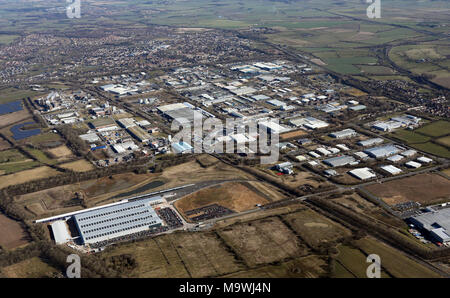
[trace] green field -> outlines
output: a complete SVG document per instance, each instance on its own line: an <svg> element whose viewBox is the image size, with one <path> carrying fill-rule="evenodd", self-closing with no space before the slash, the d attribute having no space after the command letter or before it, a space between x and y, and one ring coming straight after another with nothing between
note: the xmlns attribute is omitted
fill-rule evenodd
<svg viewBox="0 0 450 298"><path fill-rule="evenodd" d="M49 158L43 151L36 149L28 148L28 147L24 149L30 154L37 160L42 163L49 164L54 164L58 161Z"/></svg>
<svg viewBox="0 0 450 298"><path fill-rule="evenodd" d="M0 174L4 174L6 175L14 173L33 168L39 165L39 162L34 161L28 158L21 153L16 149L13 149L0 152Z"/></svg>
<svg viewBox="0 0 450 298"><path fill-rule="evenodd" d="M431 138L413 131L407 130L397 130L391 134L394 138L398 139L408 144L417 143L423 143L428 142Z"/></svg>
<svg viewBox="0 0 450 298"><path fill-rule="evenodd" d="M440 120L435 122L434 122L416 130L416 132L417 132L433 137L439 137L444 136L448 134L450 134L450 121Z"/></svg>
<svg viewBox="0 0 450 298"><path fill-rule="evenodd" d="M12 35L4 34L0 34L0 45L6 45L12 42L17 38L21 36L17 35Z"/></svg>
<svg viewBox="0 0 450 298"><path fill-rule="evenodd" d="M10 88L6 89L0 90L0 104L14 101L29 97L33 97L39 95L40 93L34 91L28 90L21 90L14 88Z"/></svg>
<svg viewBox="0 0 450 298"><path fill-rule="evenodd" d="M338 247L339 253L335 262L339 264L335 273L335 277L347 277L352 276L358 278L367 278L366 271L369 264L366 261L366 256L358 249L347 246L342 245ZM390 277L383 270L380 275L384 278Z"/></svg>
<svg viewBox="0 0 450 298"><path fill-rule="evenodd" d="M411 259L399 251L377 240L370 238L364 238L355 242L366 254L376 254L380 256L382 267L386 269L389 273L398 278L416 278L420 277L425 278L439 277L439 275L430 269Z"/></svg>
<svg viewBox="0 0 450 298"><path fill-rule="evenodd" d="M10 149L12 150L1 151L0 154L0 163L14 162L26 160L25 156L16 149Z"/></svg>
<svg viewBox="0 0 450 298"><path fill-rule="evenodd" d="M441 146L431 142L426 142L428 143L418 144L414 144L410 146L412 147L422 151L438 156L446 158L450 158L450 153L449 149L443 146Z"/></svg>
<svg viewBox="0 0 450 298"><path fill-rule="evenodd" d="M37 146L52 142L62 142L62 138L59 135L52 132L46 132L48 133L43 133L27 138L26 142L34 145Z"/></svg>
<svg viewBox="0 0 450 298"><path fill-rule="evenodd" d="M0 164L0 173L6 175L15 173L34 168L40 165L40 163L35 161L28 161L24 162L18 162L13 164L9 163Z"/></svg>

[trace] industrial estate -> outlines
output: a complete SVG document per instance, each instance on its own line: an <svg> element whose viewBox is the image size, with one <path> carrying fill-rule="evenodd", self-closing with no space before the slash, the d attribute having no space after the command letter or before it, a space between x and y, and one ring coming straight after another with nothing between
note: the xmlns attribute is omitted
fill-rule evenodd
<svg viewBox="0 0 450 298"><path fill-rule="evenodd" d="M276 21L264 4L201 0L187 7L185 1L150 2L112 0L108 5L87 0L82 3L83 18L69 20L56 1L38 1L29 9L22 2L1 4L0 64L0 277L66 277L67 255L78 254L83 262L82 277L235 277L299 277L366 278L367 255L381 256L381 278L450 277L450 198L449 41L448 2L427 0L405 12L394 5L383 22L365 17L365 3L335 4L324 10L323 1L289 2L261 1L276 8ZM33 29L21 23L43 18ZM217 14L199 15L206 4ZM254 18L240 16L245 7ZM357 7L356 12L348 13L350 7ZM434 12L442 6L442 15ZM428 23L431 14L436 20Z"/></svg>

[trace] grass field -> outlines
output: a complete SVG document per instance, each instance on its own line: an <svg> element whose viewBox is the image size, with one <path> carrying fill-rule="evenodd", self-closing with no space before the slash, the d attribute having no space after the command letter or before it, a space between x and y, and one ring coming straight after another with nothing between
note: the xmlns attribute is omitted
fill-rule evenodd
<svg viewBox="0 0 450 298"><path fill-rule="evenodd" d="M449 86L448 80L450 76L448 69L445 65L446 59L446 54L450 48L436 44L430 43L416 43L418 44L393 47L388 56L398 65L408 69L417 74L427 74L433 76L433 81L438 84L447 87Z"/></svg>
<svg viewBox="0 0 450 298"><path fill-rule="evenodd" d="M440 275L406 256L399 251L373 238L367 237L356 241L356 245L360 248L367 254L376 254L380 256L381 260L381 266L388 272L397 278L435 278L440 277Z"/></svg>
<svg viewBox="0 0 450 298"><path fill-rule="evenodd" d="M26 160L26 157L16 149L10 149L12 150L1 151L0 154L0 163L14 162Z"/></svg>
<svg viewBox="0 0 450 298"><path fill-rule="evenodd" d="M28 143L32 144L36 146L41 146L46 147L46 145L50 144L54 144L63 143L63 139L57 134L52 132L45 132L47 133L42 133L38 135L33 136L29 138L27 138L25 142Z"/></svg>
<svg viewBox="0 0 450 298"><path fill-rule="evenodd" d="M40 164L39 162L30 160L23 160L25 161L14 162L4 163L0 164L0 175L7 175L12 174L26 170L28 170L39 166Z"/></svg>
<svg viewBox="0 0 450 298"><path fill-rule="evenodd" d="M52 176L57 175L57 171L51 168L46 166L42 166L34 169L22 171L20 172L8 175L2 176L0 180L0 189L12 185L19 184L43 178L51 177Z"/></svg>
<svg viewBox="0 0 450 298"><path fill-rule="evenodd" d="M440 120L435 122L434 122L418 129L415 131L432 137L438 137L450 134L450 121Z"/></svg>
<svg viewBox="0 0 450 298"><path fill-rule="evenodd" d="M450 158L450 152L448 148L439 145L431 142L427 142L427 143L412 144L411 147L423 151L427 153L446 158Z"/></svg>
<svg viewBox="0 0 450 298"><path fill-rule="evenodd" d="M64 168L69 169L75 172L84 172L89 171L95 169L95 167L89 162L83 159L81 160L80 160L72 162L59 165L60 167Z"/></svg>
<svg viewBox="0 0 450 298"><path fill-rule="evenodd" d="M337 270L334 277L347 277L366 278L367 276L366 271L369 264L366 261L366 256L358 249L343 245L338 247L339 254L336 259ZM387 273L382 271L382 277L384 278L388 277Z"/></svg>
<svg viewBox="0 0 450 298"><path fill-rule="evenodd" d="M43 260L37 257L33 257L35 258L28 259L10 266L2 268L1 271L7 278L38 278L49 277L53 273L59 272L58 270L44 262Z"/></svg>
<svg viewBox="0 0 450 298"><path fill-rule="evenodd" d="M407 130L397 130L391 134L394 138L398 139L408 144L415 143L423 143L428 142L431 138L422 134L413 131Z"/></svg>
<svg viewBox="0 0 450 298"><path fill-rule="evenodd" d="M38 95L42 93L29 90L23 90L15 88L8 88L6 89L0 90L0 104L6 103L14 101L23 99L29 97L33 97Z"/></svg>
<svg viewBox="0 0 450 298"><path fill-rule="evenodd" d="M335 241L341 238L352 235L350 231L337 223L331 221L317 213L309 209L305 210L283 216L284 219L301 238L311 246L315 248L319 247L321 244Z"/></svg>
<svg viewBox="0 0 450 298"><path fill-rule="evenodd" d="M450 181L442 176L435 174L422 174L414 176L387 182L380 184L376 184L364 187L370 192L384 201L389 205L393 205L404 202L411 201L419 202L424 205L428 205L443 199L448 199L450 195Z"/></svg>
<svg viewBox="0 0 450 298"><path fill-rule="evenodd" d="M28 244L29 240L26 233L20 224L20 223L8 217L1 213L0 214L0 247L7 249L12 249Z"/></svg>
<svg viewBox="0 0 450 298"><path fill-rule="evenodd" d="M46 155L45 152L38 149L30 148L31 147L27 147L23 149L25 150L30 154L37 160L42 163L51 165L57 163L57 159L53 159Z"/></svg>

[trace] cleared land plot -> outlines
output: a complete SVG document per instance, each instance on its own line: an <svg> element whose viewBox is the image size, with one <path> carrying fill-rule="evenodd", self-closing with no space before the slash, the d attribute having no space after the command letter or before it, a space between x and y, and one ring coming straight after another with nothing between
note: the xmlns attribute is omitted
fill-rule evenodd
<svg viewBox="0 0 450 298"><path fill-rule="evenodd" d="M179 254L191 276L195 278L216 276L238 271L245 268L243 264L238 262L233 254L229 252L218 236L212 233L178 233L170 236L176 247Z"/></svg>
<svg viewBox="0 0 450 298"><path fill-rule="evenodd" d="M433 137L437 137L444 136L450 133L450 122L448 121L440 120L427 125L416 130L416 132L417 132Z"/></svg>
<svg viewBox="0 0 450 298"><path fill-rule="evenodd" d="M275 171L264 170L262 171L269 174L279 181L291 187L298 187L306 185L309 185L315 188L319 187L321 185L328 185L328 183L326 182L319 182L317 178L312 174L308 172L304 171L299 171L296 169L294 169L295 173L294 175L280 175L282 176L275 175Z"/></svg>
<svg viewBox="0 0 450 298"><path fill-rule="evenodd" d="M14 198L16 202L37 217L42 217L45 215L52 215L58 213L69 212L69 210L63 209L72 206L73 208L74 204L69 204L75 197L75 192L79 191L78 186L76 185L65 185L48 189L33 193L18 196ZM82 208L78 203L78 209Z"/></svg>
<svg viewBox="0 0 450 298"><path fill-rule="evenodd" d="M381 264L383 268L395 277L400 278L435 278L441 276L430 269L411 259L399 251L383 243L372 238L367 237L356 241L356 245L360 248L367 254L376 254L380 256L381 260Z"/></svg>
<svg viewBox="0 0 450 298"><path fill-rule="evenodd" d="M122 244L111 248L105 252L105 258L125 254L131 254L138 264L137 268L125 275L128 277L165 278L184 277L204 277L221 275L241 270L246 268L236 260L233 254L229 252L218 237L213 233L208 232L206 233L179 233L171 235L164 235L151 239L134 243Z"/></svg>
<svg viewBox="0 0 450 298"><path fill-rule="evenodd" d="M0 180L0 188L4 188L11 185L19 184L43 178L45 178L57 175L58 173L57 171L47 166L44 166L33 169L20 172L4 176Z"/></svg>
<svg viewBox="0 0 450 298"><path fill-rule="evenodd" d="M271 201L276 201L281 200L286 198L286 196L280 192L275 188L271 185L267 183L252 181L248 181L250 182L246 182L246 185L250 185L252 188L265 195L266 198Z"/></svg>
<svg viewBox="0 0 450 298"><path fill-rule="evenodd" d="M65 168L71 170L75 172L84 172L89 171L94 169L94 166L89 162L83 159L81 160L80 160L72 162L59 165L60 167Z"/></svg>
<svg viewBox="0 0 450 298"><path fill-rule="evenodd" d="M27 236L25 232L21 226L20 223L10 218L5 215L0 213L0 246L6 249L13 249L26 244L29 242Z"/></svg>
<svg viewBox="0 0 450 298"><path fill-rule="evenodd" d="M247 265L251 267L259 265L283 260L287 258L299 257L307 254L307 249L300 243L295 235L277 218L271 217L247 223L238 224L222 229L218 233L224 240L236 253L242 257Z"/></svg>
<svg viewBox="0 0 450 298"><path fill-rule="evenodd" d="M309 209L308 209L282 216L295 232L306 242L311 246L315 248L319 247L321 244L335 241L343 237L350 236L352 232L339 224L332 221Z"/></svg>
<svg viewBox="0 0 450 298"><path fill-rule="evenodd" d="M67 158L73 156L72 152L71 151L66 145L63 145L58 147L46 150L49 152L56 157L56 158L61 159Z"/></svg>
<svg viewBox="0 0 450 298"><path fill-rule="evenodd" d="M14 123L22 121L31 117L31 114L25 109L23 110L7 114L1 115L0 118L0 127L6 126Z"/></svg>
<svg viewBox="0 0 450 298"><path fill-rule="evenodd" d="M99 179L91 180L80 183L81 190L83 190L87 197L90 198L106 194L113 194L116 192L125 190L135 186L155 176L151 174L137 175L133 173L128 173L124 174L113 175L112 178L108 177L104 177Z"/></svg>
<svg viewBox="0 0 450 298"><path fill-rule="evenodd" d="M247 210L254 209L257 204L264 204L269 202L266 198L252 190L249 187L242 183L226 183L204 189L189 195L176 202L175 205L177 209L184 213L187 211L214 204L218 204L237 212L241 212Z"/></svg>
<svg viewBox="0 0 450 298"><path fill-rule="evenodd" d="M392 205L409 201L419 202L426 205L444 199L448 199L450 195L450 181L442 176L435 174L422 174L414 176L391 181L380 184L371 185L366 187L367 190L387 203L387 204Z"/></svg>
<svg viewBox="0 0 450 298"><path fill-rule="evenodd" d="M435 140L439 143L444 145L448 147L450 147L450 136L445 137Z"/></svg>
<svg viewBox="0 0 450 298"><path fill-rule="evenodd" d="M389 214L382 208L374 204L363 198L359 195L355 193L351 195L341 196L340 198L332 199L335 203L350 209L358 213L363 214L363 216L370 217L374 219L374 220L378 220L392 226L395 226L400 228L404 228L406 224L400 219Z"/></svg>
<svg viewBox="0 0 450 298"><path fill-rule="evenodd" d="M196 160L192 161L165 169L161 175L160 178L168 182L160 188L155 189L155 191L160 190L161 188L165 189L188 184L209 181L214 181L244 179L254 180L253 176L233 167L227 165L220 161L216 164L207 168L203 168Z"/></svg>
<svg viewBox="0 0 450 298"><path fill-rule="evenodd" d="M238 272L223 276L223 277L234 278L312 278L325 277L327 273L327 262L323 257L315 256L308 256L306 257L292 260L276 265L269 265L254 269Z"/></svg>
<svg viewBox="0 0 450 298"><path fill-rule="evenodd" d="M122 244L108 249L104 254L104 258L126 254L132 255L132 257L137 261L137 268L136 268L130 272L122 272L123 276L131 277L154 278L158 277L185 278L190 277L177 253L176 248L170 240L169 237L161 236L146 241L142 241L135 243Z"/></svg>
<svg viewBox="0 0 450 298"><path fill-rule="evenodd" d="M294 138L300 137L309 134L305 131L301 130L297 130L295 131L294 131L286 133L280 135L280 139L283 140Z"/></svg>
<svg viewBox="0 0 450 298"><path fill-rule="evenodd" d="M53 273L59 272L58 270L44 262L43 260L37 257L32 257L34 258L28 259L10 266L4 267L6 268L1 269L2 273L8 278L38 278L49 277Z"/></svg>

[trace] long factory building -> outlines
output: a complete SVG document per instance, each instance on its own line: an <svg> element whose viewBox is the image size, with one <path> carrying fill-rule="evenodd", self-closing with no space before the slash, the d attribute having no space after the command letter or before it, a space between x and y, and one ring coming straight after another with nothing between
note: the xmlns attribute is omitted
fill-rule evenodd
<svg viewBox="0 0 450 298"><path fill-rule="evenodd" d="M160 195L150 197L148 196L136 197L131 199L127 199L120 202L64 214L35 221L37 223L45 223L52 222L51 226L56 244L63 244L78 237L73 238L70 234L68 224L68 220L72 218L75 225L82 243L85 244L90 244L131 234L160 227L163 223L153 208L153 206L163 203L165 201Z"/></svg>
<svg viewBox="0 0 450 298"><path fill-rule="evenodd" d="M154 202L160 199L160 197L154 197L152 198L137 200L90 211L75 215L74 218L76 225L83 243L87 244L99 242L139 232L162 226L162 221L152 207Z"/></svg>

